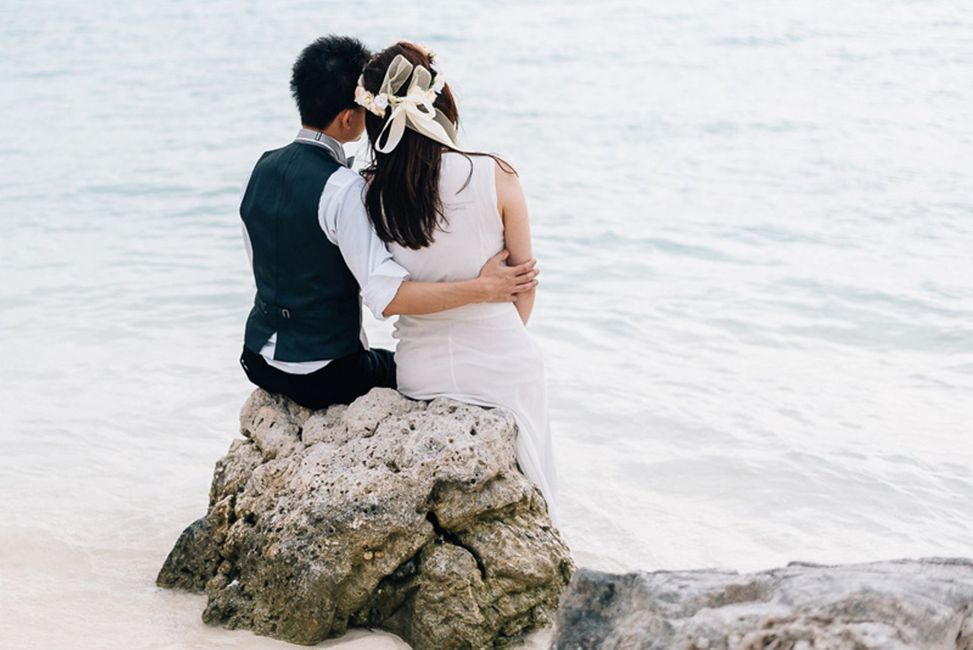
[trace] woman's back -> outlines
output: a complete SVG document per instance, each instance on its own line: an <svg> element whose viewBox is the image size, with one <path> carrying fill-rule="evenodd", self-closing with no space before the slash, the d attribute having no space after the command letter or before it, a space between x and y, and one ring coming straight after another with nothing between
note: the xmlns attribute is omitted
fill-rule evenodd
<svg viewBox="0 0 973 650"><path fill-rule="evenodd" d="M355 101L366 109L365 124L375 157L364 202L380 240L386 242L394 260L408 272L411 280L429 283L466 281L476 279L487 260L506 249L508 261L516 265L532 258L525 200L515 170L487 155L459 153L454 137L459 115L450 88L433 66L431 52L406 42L399 42L372 57L361 73ZM557 482L547 411L543 356L524 326L533 307L535 281L516 292L517 302L483 302L423 315L401 315L394 328L397 389L405 395L420 400L447 397L479 405L506 408L517 422L517 463L539 490L555 524L559 526L556 503ZM437 182L431 182L432 164L439 167ZM443 214L428 208L438 202Z"/></svg>
<svg viewBox="0 0 973 650"><path fill-rule="evenodd" d="M503 222L498 210L494 159L484 155L467 155L450 151L442 154L439 187L446 223L440 225L434 233L432 244L417 250L410 249L393 242L389 246L395 261L409 271L412 280L433 282L466 280L476 278L481 268L488 259L504 248Z"/></svg>
<svg viewBox="0 0 973 650"><path fill-rule="evenodd" d="M518 424L517 453L522 470L538 486L547 503L553 521L558 525L556 499L557 481L548 421L543 359L540 350L529 335L513 302L472 304L427 315L399 317L395 327L398 390L414 399L431 399L444 396L475 404L504 407L512 412ZM434 234L434 242L416 251L391 242L388 246L396 262L408 270L414 281L457 281L475 278L486 261L505 247L504 228L497 201L496 162L490 156L443 153L440 177L440 194L448 223Z"/></svg>

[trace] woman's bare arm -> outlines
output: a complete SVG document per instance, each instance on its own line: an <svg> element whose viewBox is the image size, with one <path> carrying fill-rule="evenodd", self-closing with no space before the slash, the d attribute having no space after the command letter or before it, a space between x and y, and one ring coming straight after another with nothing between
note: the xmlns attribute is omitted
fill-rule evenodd
<svg viewBox="0 0 973 650"><path fill-rule="evenodd" d="M535 267L535 260L527 260L524 264L508 266L505 262L510 254L504 250L496 254L485 263L476 279L451 282L430 282L404 281L383 312L383 316L429 314L473 303L486 302L516 302L516 298L523 293L532 290L536 285L535 277L539 271Z"/></svg>
<svg viewBox="0 0 973 650"><path fill-rule="evenodd" d="M504 226L505 247L510 253L507 262L513 266L532 259L531 237L525 197L517 174L505 171L498 162L495 171L498 207ZM528 322L533 306L536 293L536 281L535 286L517 295L515 305L524 324Z"/></svg>

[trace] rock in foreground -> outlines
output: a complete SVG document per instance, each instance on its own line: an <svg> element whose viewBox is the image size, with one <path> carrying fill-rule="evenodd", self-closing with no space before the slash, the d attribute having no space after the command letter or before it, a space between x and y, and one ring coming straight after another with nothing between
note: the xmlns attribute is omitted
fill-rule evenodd
<svg viewBox="0 0 973 650"><path fill-rule="evenodd" d="M564 594L555 627L554 648L575 649L785 650L948 649L973 650L973 561L931 558L839 566L792 563L786 567L748 575L714 570L641 572L619 575L579 568Z"/></svg>
<svg viewBox="0 0 973 650"><path fill-rule="evenodd" d="M478 648L502 645L551 622L562 591L576 568L568 548L549 518L542 495L516 466L514 421L508 413L441 399L429 403L409 400L390 389L375 389L352 404L314 412L257 389L241 411L242 439L234 440L227 455L217 462L209 497L208 513L184 530L157 577L158 586L206 592L208 599L203 621L307 645L343 634L349 625L376 627L396 633L417 649Z"/></svg>

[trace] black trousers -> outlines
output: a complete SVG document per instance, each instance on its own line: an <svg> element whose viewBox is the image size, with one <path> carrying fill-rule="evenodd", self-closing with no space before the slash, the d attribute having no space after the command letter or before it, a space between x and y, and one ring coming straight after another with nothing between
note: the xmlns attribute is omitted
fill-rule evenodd
<svg viewBox="0 0 973 650"><path fill-rule="evenodd" d="M263 357L244 347L240 359L240 363L251 382L271 393L281 394L310 409L320 409L335 404L348 404L375 387L396 388L396 370L393 352L382 349L364 350L333 360L324 367L309 374L293 374L284 372L267 364Z"/></svg>

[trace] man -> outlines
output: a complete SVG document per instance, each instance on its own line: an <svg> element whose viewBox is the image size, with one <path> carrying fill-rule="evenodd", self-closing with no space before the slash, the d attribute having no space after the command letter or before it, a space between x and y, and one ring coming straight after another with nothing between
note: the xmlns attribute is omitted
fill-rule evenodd
<svg viewBox="0 0 973 650"><path fill-rule="evenodd" d="M534 260L513 268L504 265L505 251L490 259L476 279L460 282L429 283L408 281L408 273L396 263L371 226L362 203L363 179L350 169L342 144L359 139L364 130L364 109L354 102L354 91L360 71L371 56L358 39L328 35L305 47L292 68L291 88L303 125L293 143L263 154L253 170L240 206L244 237L258 292L246 324L244 345L240 361L250 381L270 392L280 393L309 408L318 409L336 403L349 403L375 386L396 387L393 354L387 350L369 349L362 325L362 300L380 320L394 315L432 313L472 303L509 301L536 286Z"/></svg>

